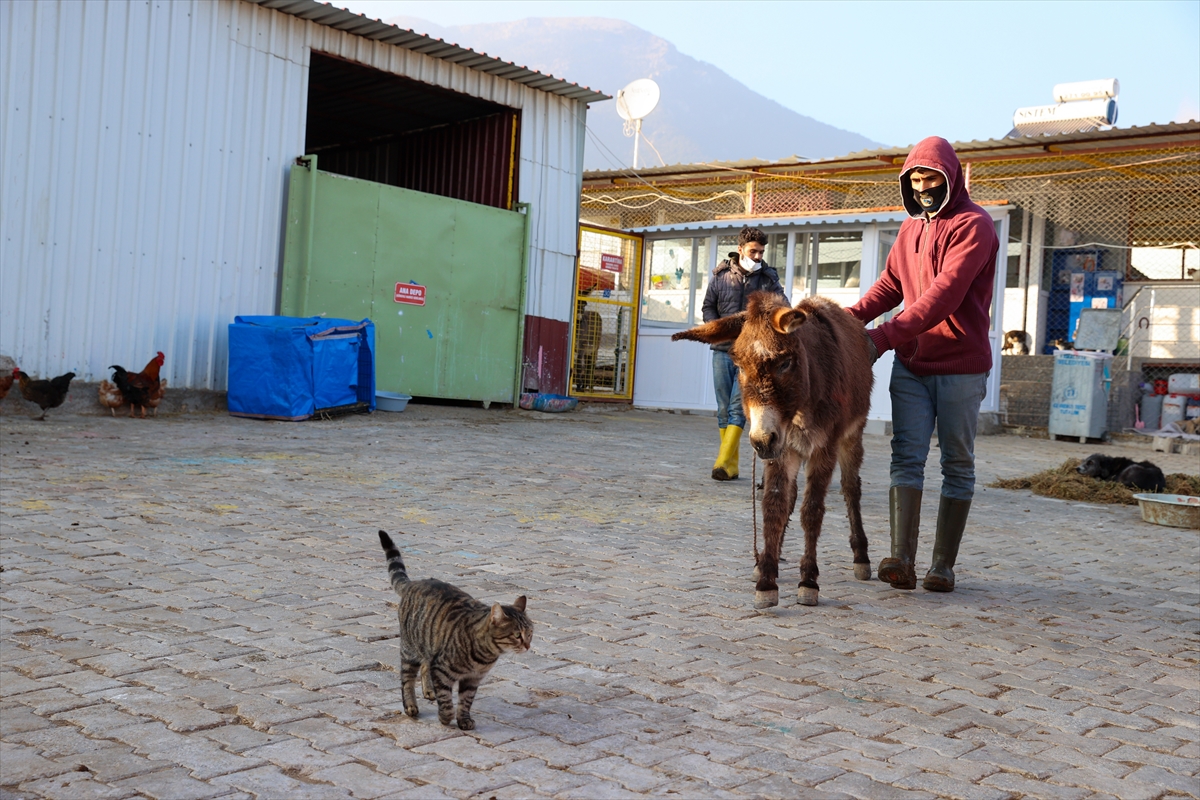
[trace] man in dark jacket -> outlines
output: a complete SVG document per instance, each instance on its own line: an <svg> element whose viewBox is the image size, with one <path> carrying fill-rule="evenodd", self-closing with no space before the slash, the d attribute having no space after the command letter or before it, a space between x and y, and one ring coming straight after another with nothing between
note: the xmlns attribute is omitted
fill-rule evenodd
<svg viewBox="0 0 1200 800"><path fill-rule="evenodd" d="M915 561L925 466L935 425L938 436L943 480L931 566L922 584L927 591L953 591L954 567L971 504L975 479L973 451L979 412L993 360L989 334L998 240L992 218L969 198L959 160L948 141L932 136L918 143L908 156L900 176L901 194L910 218L904 221L880 278L849 312L865 324L904 302L904 309L888 322L867 331L874 357L893 348L896 355L890 383L893 429L890 492L891 557L880 561L878 576L900 590L916 588Z"/></svg>
<svg viewBox="0 0 1200 800"><path fill-rule="evenodd" d="M709 283L702 306L703 320L708 322L744 311L747 305L747 298L756 291L766 291L784 294L777 272L763 260L767 238L761 230L745 226L738 235L738 249L716 267ZM739 446L745 423L737 370L728 354L731 342L712 344L714 385L717 402L717 419L720 431L721 445L710 476L715 480L732 480L738 478Z"/></svg>

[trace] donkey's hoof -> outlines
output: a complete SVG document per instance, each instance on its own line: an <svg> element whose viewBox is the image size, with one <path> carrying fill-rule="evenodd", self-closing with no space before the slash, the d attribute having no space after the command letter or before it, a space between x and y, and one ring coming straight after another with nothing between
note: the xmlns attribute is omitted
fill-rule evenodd
<svg viewBox="0 0 1200 800"><path fill-rule="evenodd" d="M853 565L855 578L861 581L867 581L871 580L871 567L870 563L856 563Z"/></svg>
<svg viewBox="0 0 1200 800"><path fill-rule="evenodd" d="M804 587L798 587L798 601L800 605L809 606L814 606L818 605L818 600L819 590L814 588Z"/></svg>
<svg viewBox="0 0 1200 800"><path fill-rule="evenodd" d="M760 591L755 591L754 609L763 609L778 606L778 590Z"/></svg>

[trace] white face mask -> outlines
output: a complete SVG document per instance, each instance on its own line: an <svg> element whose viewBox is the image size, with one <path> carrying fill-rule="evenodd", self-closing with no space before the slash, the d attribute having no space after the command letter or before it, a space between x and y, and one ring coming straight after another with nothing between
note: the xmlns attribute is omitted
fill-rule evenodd
<svg viewBox="0 0 1200 800"><path fill-rule="evenodd" d="M761 261L754 261L742 255L739 262L742 269L751 273L758 271L762 265Z"/></svg>

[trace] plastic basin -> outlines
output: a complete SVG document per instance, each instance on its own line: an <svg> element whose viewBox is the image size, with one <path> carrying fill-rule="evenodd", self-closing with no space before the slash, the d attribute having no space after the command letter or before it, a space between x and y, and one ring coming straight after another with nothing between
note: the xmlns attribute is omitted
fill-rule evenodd
<svg viewBox="0 0 1200 800"><path fill-rule="evenodd" d="M1143 520L1154 524L1191 529L1200 529L1200 497L1170 494L1141 493L1133 495L1140 507Z"/></svg>
<svg viewBox="0 0 1200 800"><path fill-rule="evenodd" d="M410 395L388 392L376 391L376 406L378 410L394 412L399 412L404 411L409 401L412 399Z"/></svg>

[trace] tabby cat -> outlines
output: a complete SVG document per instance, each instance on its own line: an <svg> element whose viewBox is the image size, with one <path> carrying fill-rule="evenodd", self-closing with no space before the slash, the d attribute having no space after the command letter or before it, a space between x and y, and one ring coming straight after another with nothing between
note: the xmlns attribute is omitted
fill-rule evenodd
<svg viewBox="0 0 1200 800"><path fill-rule="evenodd" d="M470 713L478 686L502 653L507 651L524 652L530 649L533 625L525 614L526 598L523 594L510 606L495 604L489 607L453 585L434 579L410 581L401 555L386 532L380 529L379 536L386 558L391 584L400 598L398 613L400 628L402 691L405 713L415 719L419 714L414 687L419 673L423 673L423 695L428 700L437 700L439 721L448 726L454 716L452 693L456 681L458 685L457 723L461 730L472 730L475 726Z"/></svg>

